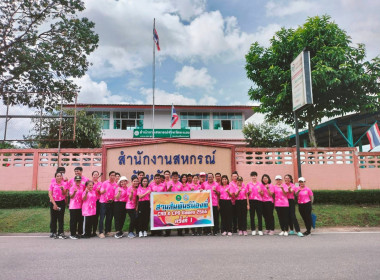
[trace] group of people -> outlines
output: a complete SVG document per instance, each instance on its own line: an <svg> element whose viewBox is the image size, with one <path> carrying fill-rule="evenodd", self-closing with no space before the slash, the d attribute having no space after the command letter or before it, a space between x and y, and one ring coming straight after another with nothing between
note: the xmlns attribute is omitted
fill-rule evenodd
<svg viewBox="0 0 380 280"><path fill-rule="evenodd" d="M212 207L214 223L213 227L191 229L191 235L213 235L232 236L234 232L247 237L247 216L249 211L252 235L274 235L275 224L273 212L276 208L281 230L280 236L297 235L302 237L310 234L312 223L311 212L313 200L313 192L305 184L305 177L298 178L299 186L295 186L291 175L277 175L273 185L269 175L263 174L260 181L256 172L251 172L251 181L245 184L236 171L232 173L230 182L228 176L218 173L180 174L175 171L171 172L167 170L162 174L155 174L154 179L150 182L143 171L138 172L137 176L133 175L130 182L128 178L114 171L109 172L109 179L101 183L99 172L93 171L91 180L82 175L83 171L82 166L74 169L75 177L69 180L65 177L65 167L58 167L49 189L50 207L51 220L50 225L51 238L65 239L63 226L65 209L68 202L70 213L70 239L95 237L97 229L101 239L111 235L112 220L114 219L116 232L114 238L120 238L124 236L123 229L127 214L130 220L128 234L128 238L147 236L150 217L150 192L210 191L212 199ZM299 210L307 231L302 233L295 214L296 197ZM178 235L190 234L189 229L178 229ZM162 235L163 231L153 230L150 235ZM165 236L169 236L172 232L166 229ZM263 217L265 222L265 232L263 228ZM255 215L257 219L257 228L255 222ZM221 219L221 227L218 226Z"/></svg>

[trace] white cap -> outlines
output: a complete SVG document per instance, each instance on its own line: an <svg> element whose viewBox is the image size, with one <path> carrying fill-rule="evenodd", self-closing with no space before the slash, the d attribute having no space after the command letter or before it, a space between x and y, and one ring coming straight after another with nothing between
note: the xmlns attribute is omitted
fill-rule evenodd
<svg viewBox="0 0 380 280"><path fill-rule="evenodd" d="M127 181L128 182L129 181L127 177L125 176L121 176L117 184L120 184L121 181Z"/></svg>
<svg viewBox="0 0 380 280"><path fill-rule="evenodd" d="M276 175L275 178L275 180L279 179L282 180L282 176L280 175Z"/></svg>
<svg viewBox="0 0 380 280"><path fill-rule="evenodd" d="M307 180L303 177L301 177L297 180L300 182L304 182Z"/></svg>
<svg viewBox="0 0 380 280"><path fill-rule="evenodd" d="M206 173L205 172L201 172L200 171L199 176L206 176Z"/></svg>

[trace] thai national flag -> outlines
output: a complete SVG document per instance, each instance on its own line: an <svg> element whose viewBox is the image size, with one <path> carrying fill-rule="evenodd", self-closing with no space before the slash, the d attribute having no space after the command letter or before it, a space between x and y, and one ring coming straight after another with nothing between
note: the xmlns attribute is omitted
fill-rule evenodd
<svg viewBox="0 0 380 280"><path fill-rule="evenodd" d="M379 146L380 144L380 131L377 123L375 123L367 132L366 134L370 144L370 148L371 150L377 146Z"/></svg>
<svg viewBox="0 0 380 280"><path fill-rule="evenodd" d="M179 117L176 112L174 106L172 105L171 120L171 127L172 127L176 124L179 119Z"/></svg>
<svg viewBox="0 0 380 280"><path fill-rule="evenodd" d="M160 51L159 40L158 34L155 28L153 30L153 38L155 43L157 47L157 50Z"/></svg>

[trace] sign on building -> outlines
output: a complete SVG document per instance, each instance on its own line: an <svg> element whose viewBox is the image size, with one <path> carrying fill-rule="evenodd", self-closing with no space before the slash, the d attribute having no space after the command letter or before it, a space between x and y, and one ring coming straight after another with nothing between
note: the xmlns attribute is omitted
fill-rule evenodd
<svg viewBox="0 0 380 280"><path fill-rule="evenodd" d="M310 51L302 51L297 57L291 64L291 75L292 89L293 111L298 110L302 108L306 105L313 104L312 89L311 73L310 60Z"/></svg>
<svg viewBox="0 0 380 280"><path fill-rule="evenodd" d="M154 137L157 138L190 138L190 130L188 129L155 129L154 132ZM133 138L153 138L153 129L134 129L133 134Z"/></svg>

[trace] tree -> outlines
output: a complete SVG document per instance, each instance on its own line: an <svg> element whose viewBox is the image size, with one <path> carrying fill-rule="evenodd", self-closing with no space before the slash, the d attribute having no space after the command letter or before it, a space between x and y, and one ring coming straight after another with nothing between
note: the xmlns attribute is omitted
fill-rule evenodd
<svg viewBox="0 0 380 280"><path fill-rule="evenodd" d="M300 127L308 126L309 132L309 139L312 146L317 146L314 130L315 126L319 124L324 116L329 118L343 115L349 112L357 112L370 111L379 107L378 101L380 89L379 77L380 73L380 60L378 56L370 61L365 61L365 47L362 43L356 47L352 46L350 37L332 21L328 15L307 18L306 23L295 30L282 28L270 41L270 46L266 49L256 42L252 44L250 50L246 56L246 69L247 75L256 85L249 90L250 99L262 102L257 111L266 114L266 120L273 121L281 121L294 126L292 106L290 64L303 49L310 50L311 62L313 99L314 104L298 114Z"/></svg>
<svg viewBox="0 0 380 280"><path fill-rule="evenodd" d="M267 123L257 124L249 123L244 126L242 131L247 142L249 147L287 147L289 142L289 133L286 129L276 125L272 123Z"/></svg>
<svg viewBox="0 0 380 280"><path fill-rule="evenodd" d="M75 130L75 141L61 141L61 148L96 148L101 147L102 141L102 120L92 115L87 115L85 111L81 110L77 112ZM34 126L30 135L23 137L27 140L34 140L30 142L25 142L26 145L35 148L57 148L58 146L60 119L58 118L42 118L42 128L40 125L40 121L37 117L34 121ZM66 117L74 115L74 109L64 109L62 124L61 139L66 139L64 140L72 139L74 135L74 119ZM59 116L59 113L53 113L52 116ZM55 141L51 141L52 138Z"/></svg>
<svg viewBox="0 0 380 280"><path fill-rule="evenodd" d="M35 107L41 106L41 97L44 101L44 107L53 108L62 94L66 101L71 102L79 88L70 78L83 77L89 66L88 55L96 49L99 38L93 31L94 23L85 18L78 18L77 13L85 10L84 3L80 0L1 0L0 5L0 94L5 102L8 97L11 105L20 104ZM34 97L27 92L44 93Z"/></svg>

